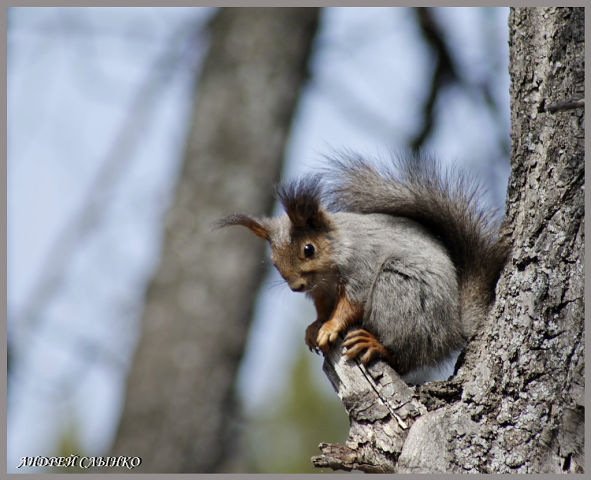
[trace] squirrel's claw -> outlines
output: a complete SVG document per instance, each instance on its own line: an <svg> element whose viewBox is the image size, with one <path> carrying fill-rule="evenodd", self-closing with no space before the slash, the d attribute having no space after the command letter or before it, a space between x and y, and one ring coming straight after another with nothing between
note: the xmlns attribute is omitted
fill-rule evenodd
<svg viewBox="0 0 591 480"><path fill-rule="evenodd" d="M305 342L311 352L318 354L320 354L320 350L317 343L318 332L323 323L322 321L317 320L311 324L306 328L305 335Z"/></svg>

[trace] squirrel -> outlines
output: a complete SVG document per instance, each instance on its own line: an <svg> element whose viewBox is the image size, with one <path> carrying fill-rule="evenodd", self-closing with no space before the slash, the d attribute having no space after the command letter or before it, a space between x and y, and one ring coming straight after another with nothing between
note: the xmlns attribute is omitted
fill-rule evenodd
<svg viewBox="0 0 591 480"><path fill-rule="evenodd" d="M493 216L478 207L479 187L469 183L464 176L443 172L435 158L417 155L394 158L391 165L375 166L359 156L350 155L333 158L323 173L309 175L278 187L278 197L287 213L276 218L258 218L243 214L228 215L220 220L219 226L242 225L270 243L272 262L292 291L306 293L314 302L318 318L305 330L305 343L313 351L326 353L340 334L344 336L344 353L348 359L358 358L364 365L376 358L384 358L401 376L416 368L433 366L443 361L454 351L460 350L482 322L494 298L495 286L510 249L498 238Z"/></svg>

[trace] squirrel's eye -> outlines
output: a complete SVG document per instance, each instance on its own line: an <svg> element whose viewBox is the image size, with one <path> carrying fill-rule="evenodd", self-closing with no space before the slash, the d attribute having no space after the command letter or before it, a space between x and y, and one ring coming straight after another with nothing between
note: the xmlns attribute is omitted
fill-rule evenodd
<svg viewBox="0 0 591 480"><path fill-rule="evenodd" d="M304 255L306 258L310 258L314 255L315 249L313 245L311 244L306 244L303 249Z"/></svg>

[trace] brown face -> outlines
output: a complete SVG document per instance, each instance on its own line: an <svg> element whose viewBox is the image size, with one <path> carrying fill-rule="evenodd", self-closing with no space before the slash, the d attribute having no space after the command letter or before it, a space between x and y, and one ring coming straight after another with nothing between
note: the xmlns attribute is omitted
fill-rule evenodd
<svg viewBox="0 0 591 480"><path fill-rule="evenodd" d="M330 239L326 233L313 235L307 234L298 235L293 233L288 236L279 236L270 240L272 252L271 259L274 265L288 284L291 290L297 292L310 292L329 281L330 274L333 270Z"/></svg>
<svg viewBox="0 0 591 480"><path fill-rule="evenodd" d="M267 240L270 244L272 252L271 259L274 265L293 291L313 293L316 289L331 288L334 283L335 269L332 260L331 235L334 230L328 216L320 205L318 185L313 181L301 183L296 183L281 192L281 199L287 214L273 218L256 218L241 214L230 215L220 220L220 226L242 225L248 228L256 235Z"/></svg>

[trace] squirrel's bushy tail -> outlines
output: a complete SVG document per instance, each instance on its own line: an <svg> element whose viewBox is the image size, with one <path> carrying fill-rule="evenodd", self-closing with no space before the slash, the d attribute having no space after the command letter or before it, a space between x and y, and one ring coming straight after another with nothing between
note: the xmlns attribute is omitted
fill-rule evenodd
<svg viewBox="0 0 591 480"><path fill-rule="evenodd" d="M483 318L494 298L494 291L497 279L509 253L509 248L497 239L497 226L493 220L493 215L484 211L479 205L479 186L451 169L444 173L436 160L426 156L406 156L394 158L391 165L373 166L361 157L352 155L342 155L331 159L331 164L326 176L327 181L324 186L329 208L365 213L382 213L409 218L421 224L443 243L456 267L460 291L461 314L465 332L469 336L473 333L479 321Z"/></svg>

